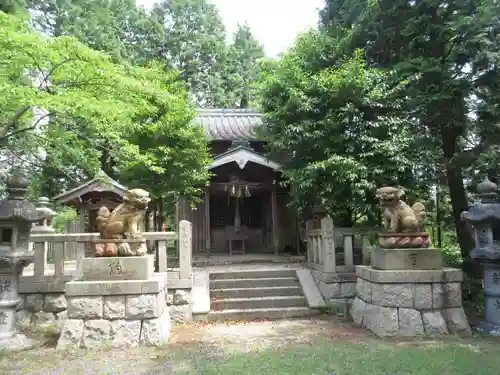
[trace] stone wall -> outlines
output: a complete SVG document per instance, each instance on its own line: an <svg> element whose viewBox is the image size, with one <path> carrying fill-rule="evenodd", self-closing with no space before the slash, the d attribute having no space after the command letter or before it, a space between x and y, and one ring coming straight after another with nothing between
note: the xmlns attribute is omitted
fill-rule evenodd
<svg viewBox="0 0 500 375"><path fill-rule="evenodd" d="M67 302L64 293L37 293L33 294L19 294L21 301L17 308L17 323L20 328L28 328L33 325L37 326L44 325L54 325L61 329L65 319L66 319Z"/></svg>
<svg viewBox="0 0 500 375"><path fill-rule="evenodd" d="M18 327L24 329L33 326L44 326L53 325L61 329L67 316L67 300L64 293L28 293L19 295L21 301L17 309L17 321ZM191 289L168 289L166 296L166 301L170 311L171 319L173 323L183 323L192 320L192 304Z"/></svg>
<svg viewBox="0 0 500 375"><path fill-rule="evenodd" d="M351 316L356 323L370 330L380 336L415 336L427 334L470 333L470 328L462 306L461 290L462 272L457 269L430 270L388 271L375 270L366 266L358 266L356 270L357 276L357 296L353 302L351 309Z"/></svg>
<svg viewBox="0 0 500 375"><path fill-rule="evenodd" d="M328 307L333 309L335 312L343 314L347 317L349 306L356 295L356 276L354 272L333 273L323 272L315 270L311 270L314 279Z"/></svg>
<svg viewBox="0 0 500 375"><path fill-rule="evenodd" d="M166 297L169 308L171 318L173 322L178 323L184 323L192 320L192 294L191 289L168 289L167 295Z"/></svg>

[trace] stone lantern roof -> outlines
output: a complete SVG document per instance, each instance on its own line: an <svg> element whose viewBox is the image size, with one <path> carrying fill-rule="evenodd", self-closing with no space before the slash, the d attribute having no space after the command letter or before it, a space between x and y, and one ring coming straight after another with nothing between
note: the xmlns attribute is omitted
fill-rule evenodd
<svg viewBox="0 0 500 375"><path fill-rule="evenodd" d="M23 176L12 176L7 182L7 189L8 195L6 199L0 201L0 221L22 221L34 223L44 219L45 215L44 213L39 212L33 204L25 199L29 184L28 179Z"/></svg>
<svg viewBox="0 0 500 375"><path fill-rule="evenodd" d="M468 211L462 212L461 217L462 220L472 223L476 223L500 220L500 203L498 202L497 185L490 181L487 176L482 183L477 185L476 191L481 201L471 206Z"/></svg>

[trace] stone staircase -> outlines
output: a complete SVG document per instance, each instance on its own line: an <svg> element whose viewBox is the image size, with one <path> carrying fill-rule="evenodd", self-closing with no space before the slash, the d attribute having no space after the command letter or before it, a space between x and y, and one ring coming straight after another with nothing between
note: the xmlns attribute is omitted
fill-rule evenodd
<svg viewBox="0 0 500 375"><path fill-rule="evenodd" d="M206 319L210 321L275 319L309 316L317 312L307 307L307 299L303 294L295 269L265 269L263 270L239 270L210 273L210 296L211 300L210 309Z"/></svg>

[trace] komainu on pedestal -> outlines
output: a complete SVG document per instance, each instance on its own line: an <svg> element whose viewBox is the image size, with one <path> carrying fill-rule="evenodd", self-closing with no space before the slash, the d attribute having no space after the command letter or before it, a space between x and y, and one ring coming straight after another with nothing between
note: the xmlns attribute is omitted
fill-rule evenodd
<svg viewBox="0 0 500 375"><path fill-rule="evenodd" d="M141 189L128 190L124 198L124 202L111 212L104 207L100 209L97 219L101 238L95 241L95 257L84 258L79 268L80 272L77 278L67 283L65 290L67 301L67 317L57 345L57 349L115 347L132 347L142 345L158 346L168 342L171 325L171 319L167 301L167 273L155 273L154 256L146 254L146 241L141 230L146 209L150 200L148 192Z"/></svg>
<svg viewBox="0 0 500 375"><path fill-rule="evenodd" d="M134 189L127 191L123 202L111 212L104 206L100 208L96 220L101 239L95 241L95 257L110 256L141 256L147 254L147 246L142 234L141 225L144 219L145 213L150 200L149 193L142 189Z"/></svg>
<svg viewBox="0 0 500 375"><path fill-rule="evenodd" d="M399 188L384 187L377 190L377 195L381 203L385 230L379 234L379 247L371 250L371 266L356 266L356 296L351 308L351 316L355 322L380 336L412 336L457 333L470 333L470 327L462 306L461 291L461 284L463 277L461 269L443 268L440 249L429 248L430 241L429 234L424 231L425 207L419 201L411 207L400 199L403 193Z"/></svg>
<svg viewBox="0 0 500 375"><path fill-rule="evenodd" d="M380 201L382 208L382 214L384 222L384 226L387 232L379 234L379 244L381 248L420 248L429 246L429 234L424 231L424 221L426 217L426 213L425 206L420 202L414 203L411 207L401 199L404 193L401 189L390 187L382 187L376 191L376 196Z"/></svg>

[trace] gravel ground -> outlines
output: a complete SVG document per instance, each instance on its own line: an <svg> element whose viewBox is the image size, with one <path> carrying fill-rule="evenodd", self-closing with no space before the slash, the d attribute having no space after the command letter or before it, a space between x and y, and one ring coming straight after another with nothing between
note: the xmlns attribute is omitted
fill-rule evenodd
<svg viewBox="0 0 500 375"><path fill-rule="evenodd" d="M189 370L193 371L200 360L218 361L238 352L253 352L294 343L309 344L314 339L323 337L342 338L355 341L360 340L364 341L370 337L363 330L355 328L333 317L322 317L313 319L297 319L276 321L184 324L174 327L170 342L161 348L105 349L98 351L89 351L79 350L71 352L56 352L53 345L56 338L48 339L45 345L35 350L0 355L0 374L39 375L99 375L174 374Z"/></svg>

